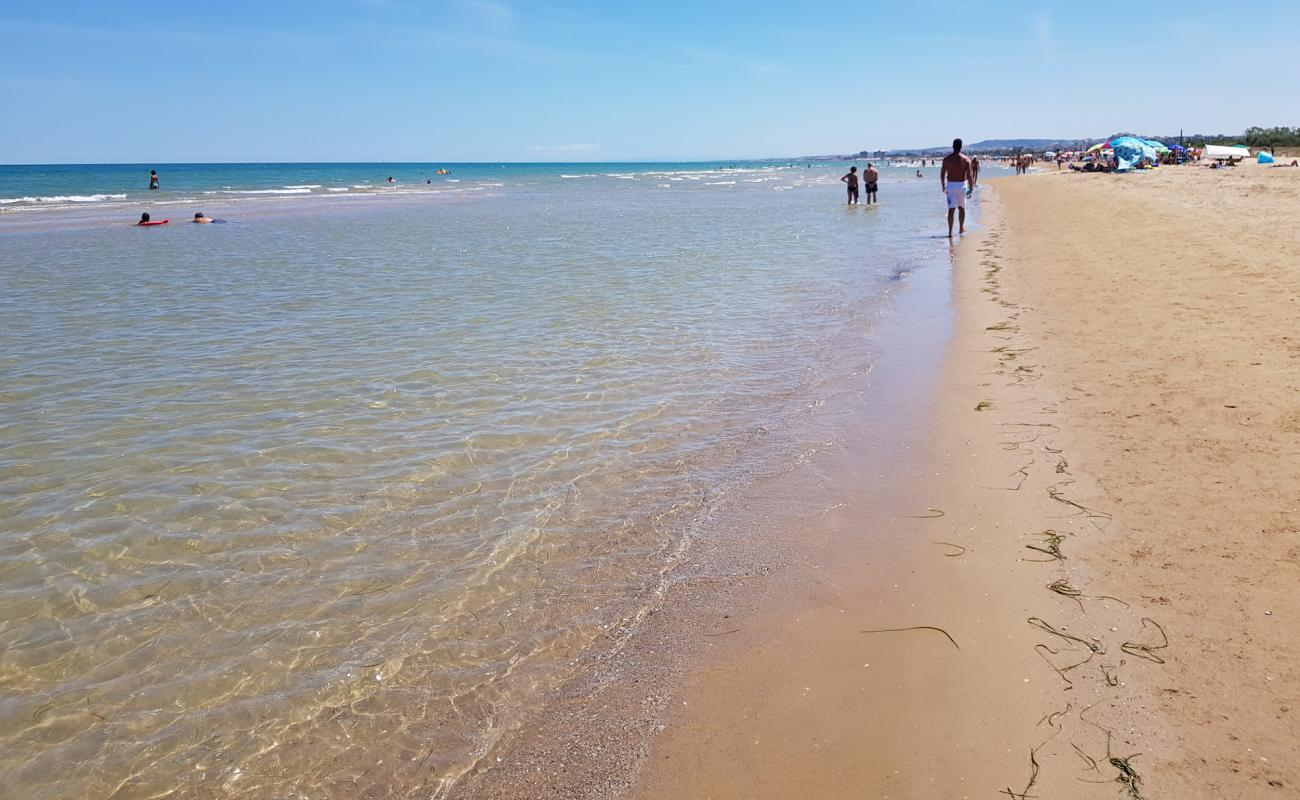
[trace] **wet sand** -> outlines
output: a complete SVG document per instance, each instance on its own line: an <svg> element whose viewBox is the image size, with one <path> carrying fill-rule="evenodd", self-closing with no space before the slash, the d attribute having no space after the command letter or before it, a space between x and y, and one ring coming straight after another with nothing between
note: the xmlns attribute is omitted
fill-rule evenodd
<svg viewBox="0 0 1300 800"><path fill-rule="evenodd" d="M874 414L841 397L841 414L864 414L855 437L808 460L807 469L759 482L716 522L733 536L697 557L629 647L556 701L545 723L458 790L457 796L772 798L783 797L1286 797L1300 786L1300 725L1296 723L1300 604L1295 595L1300 457L1296 325L1297 186L1285 172L1251 167L1225 172L1186 168L1126 177L1042 173L1002 180L983 192L983 229L957 245L953 291L957 317L938 386L927 382L913 352L898 348L872 373ZM903 412L897 425L877 424L891 412Z"/></svg>

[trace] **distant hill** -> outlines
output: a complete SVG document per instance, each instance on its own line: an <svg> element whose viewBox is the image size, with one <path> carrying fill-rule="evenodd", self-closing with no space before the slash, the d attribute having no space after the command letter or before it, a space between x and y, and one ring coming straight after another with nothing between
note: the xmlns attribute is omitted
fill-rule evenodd
<svg viewBox="0 0 1300 800"><path fill-rule="evenodd" d="M993 139L964 144L964 151L986 153L1036 152L1076 149L1091 143L1095 139L1064 139L1021 138L1017 139ZM951 145L910 150L892 151L890 153L909 154L941 155L950 152Z"/></svg>

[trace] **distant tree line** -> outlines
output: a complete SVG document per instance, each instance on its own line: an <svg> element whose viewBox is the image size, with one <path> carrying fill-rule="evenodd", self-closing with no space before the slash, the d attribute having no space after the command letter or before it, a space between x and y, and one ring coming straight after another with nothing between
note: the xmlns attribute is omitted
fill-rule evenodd
<svg viewBox="0 0 1300 800"><path fill-rule="evenodd" d="M1251 127L1246 129L1242 135L1234 136L1204 137L1204 143L1213 144L1245 144L1254 148L1293 147L1300 147L1300 127Z"/></svg>

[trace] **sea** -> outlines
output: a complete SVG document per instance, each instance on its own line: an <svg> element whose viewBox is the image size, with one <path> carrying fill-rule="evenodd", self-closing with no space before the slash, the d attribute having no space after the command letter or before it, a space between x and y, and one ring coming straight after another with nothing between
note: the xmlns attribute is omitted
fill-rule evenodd
<svg viewBox="0 0 1300 800"><path fill-rule="evenodd" d="M231 164L0 166L0 784L3 797L61 798L446 796L467 772L491 763L546 707L547 696L626 642L709 528L710 507L738 485L786 469L837 432L816 414L825 396L868 374L877 357L871 330L917 273L946 275L953 267L936 167L914 163L883 165L878 205L846 206L842 162L764 162L557 164ZM227 224L186 224L198 210ZM170 225L136 228L141 212ZM147 190L149 169L158 170L160 190Z"/></svg>

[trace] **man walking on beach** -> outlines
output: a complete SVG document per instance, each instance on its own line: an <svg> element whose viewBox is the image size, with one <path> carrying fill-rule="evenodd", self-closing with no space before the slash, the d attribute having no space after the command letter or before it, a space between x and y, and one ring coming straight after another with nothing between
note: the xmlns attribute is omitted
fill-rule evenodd
<svg viewBox="0 0 1300 800"><path fill-rule="evenodd" d="M856 166L852 166L847 174L841 177L841 181L847 184L848 204L857 204L859 197L859 179Z"/></svg>
<svg viewBox="0 0 1300 800"><path fill-rule="evenodd" d="M873 164L869 162L865 171L864 178L865 185L866 203L871 204L878 201L876 195L879 175L878 171Z"/></svg>
<svg viewBox="0 0 1300 800"><path fill-rule="evenodd" d="M958 233L965 234L965 210L966 186L968 182L972 191L974 187L973 176L970 159L961 153L963 142L958 138L953 140L953 152L943 159L940 172L941 189L947 194L947 204L948 238L952 237L954 213L959 212L960 227Z"/></svg>

